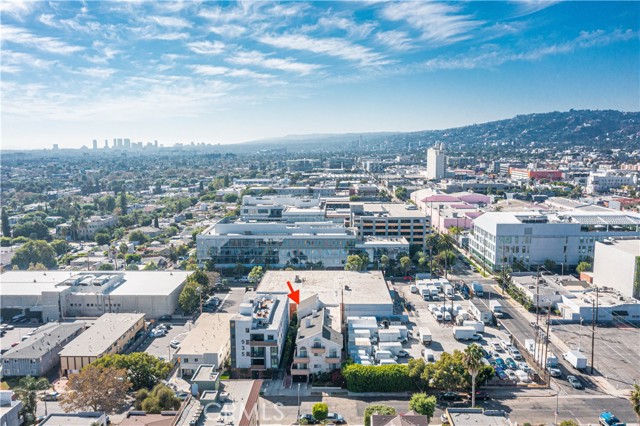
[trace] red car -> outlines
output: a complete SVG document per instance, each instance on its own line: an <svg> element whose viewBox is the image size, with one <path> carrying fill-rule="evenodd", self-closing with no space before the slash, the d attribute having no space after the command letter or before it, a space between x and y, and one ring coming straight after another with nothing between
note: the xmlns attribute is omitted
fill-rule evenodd
<svg viewBox="0 0 640 426"><path fill-rule="evenodd" d="M11 347L14 347L18 345L20 343L16 342L12 344Z"/></svg>

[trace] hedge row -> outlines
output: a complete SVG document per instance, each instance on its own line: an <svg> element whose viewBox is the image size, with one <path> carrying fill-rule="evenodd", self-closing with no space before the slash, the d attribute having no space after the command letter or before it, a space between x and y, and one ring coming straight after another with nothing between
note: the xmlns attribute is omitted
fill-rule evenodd
<svg viewBox="0 0 640 426"><path fill-rule="evenodd" d="M342 373L346 381L348 391L356 392L397 392L412 391L416 390L408 375L409 370L406 364L375 366L368 366L357 364L351 364L345 366Z"/></svg>

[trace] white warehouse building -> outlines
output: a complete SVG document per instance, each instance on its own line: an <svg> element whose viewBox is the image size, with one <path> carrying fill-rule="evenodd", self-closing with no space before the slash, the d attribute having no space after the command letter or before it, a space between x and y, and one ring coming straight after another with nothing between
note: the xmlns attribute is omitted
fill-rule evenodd
<svg viewBox="0 0 640 426"><path fill-rule="evenodd" d="M4 318L9 313L25 313L44 322L63 319L67 317L98 317L106 313L144 313L147 318L156 318L160 316L173 314L178 306L178 297L191 271L103 271L10 271L3 274L0 284L1 306Z"/></svg>
<svg viewBox="0 0 640 426"><path fill-rule="evenodd" d="M488 212L475 219L469 242L470 253L487 269L492 271L501 270L502 266L509 267L517 261L525 267L544 264L547 259L565 268L575 266L580 262L593 259L595 243L613 237L640 237L640 215L632 213L571 211L567 212L548 213L532 212Z"/></svg>
<svg viewBox="0 0 640 426"><path fill-rule="evenodd" d="M618 292L625 297L632 297L640 300L640 238L625 240L613 240L600 242L596 243L594 260L593 279L594 284L599 287L608 287Z"/></svg>

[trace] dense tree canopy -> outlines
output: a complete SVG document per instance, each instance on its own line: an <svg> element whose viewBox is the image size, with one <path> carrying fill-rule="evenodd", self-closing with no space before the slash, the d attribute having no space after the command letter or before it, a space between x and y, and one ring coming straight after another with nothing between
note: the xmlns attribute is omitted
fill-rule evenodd
<svg viewBox="0 0 640 426"><path fill-rule="evenodd" d="M30 264L42 263L47 269L55 269L57 266L56 253L48 242L41 240L31 240L24 244L16 250L11 263L20 269L25 270L29 268Z"/></svg>

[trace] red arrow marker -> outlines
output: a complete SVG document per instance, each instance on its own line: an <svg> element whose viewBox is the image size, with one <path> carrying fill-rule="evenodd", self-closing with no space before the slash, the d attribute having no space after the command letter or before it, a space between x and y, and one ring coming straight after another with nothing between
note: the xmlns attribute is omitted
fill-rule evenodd
<svg viewBox="0 0 640 426"><path fill-rule="evenodd" d="M301 303L300 302L300 290L294 290L290 282L288 281L287 280L287 284L290 291L290 295L289 293L288 296L291 300L297 304Z"/></svg>

